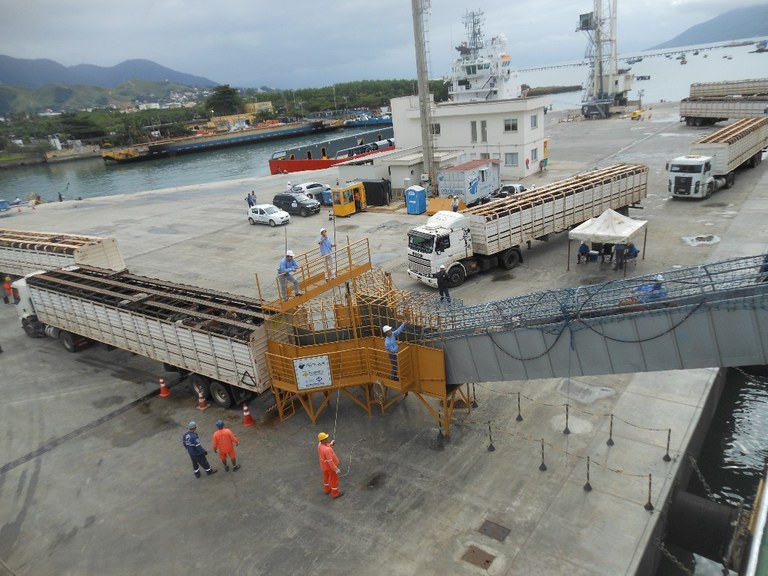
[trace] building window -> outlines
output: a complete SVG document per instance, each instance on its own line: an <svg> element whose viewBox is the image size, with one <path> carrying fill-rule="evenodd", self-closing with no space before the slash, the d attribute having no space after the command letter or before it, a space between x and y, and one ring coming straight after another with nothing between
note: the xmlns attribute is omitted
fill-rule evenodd
<svg viewBox="0 0 768 576"><path fill-rule="evenodd" d="M536 162L538 159L538 150L539 149L535 148L531 150L531 160L532 162Z"/></svg>
<svg viewBox="0 0 768 576"><path fill-rule="evenodd" d="M487 142L487 123L485 120L481 120L481 142Z"/></svg>
<svg viewBox="0 0 768 576"><path fill-rule="evenodd" d="M519 159L519 157L518 153L505 153L505 165L508 166L514 166L514 167L518 166L519 162L518 157Z"/></svg>
<svg viewBox="0 0 768 576"><path fill-rule="evenodd" d="M477 123L476 121L472 121L470 122L471 128L471 142L473 143L477 142Z"/></svg>
<svg viewBox="0 0 768 576"><path fill-rule="evenodd" d="M517 119L505 119L504 122L504 132L516 132L518 129L518 123Z"/></svg>
<svg viewBox="0 0 768 576"><path fill-rule="evenodd" d="M440 125L439 123L434 123L431 125L431 129L432 135L439 135L441 134Z"/></svg>
<svg viewBox="0 0 768 576"><path fill-rule="evenodd" d="M481 153L480 152L479 158L482 159L486 159L486 160L490 159L490 154L485 152Z"/></svg>
<svg viewBox="0 0 768 576"><path fill-rule="evenodd" d="M531 116L531 129L536 129L538 126L538 116L535 114Z"/></svg>

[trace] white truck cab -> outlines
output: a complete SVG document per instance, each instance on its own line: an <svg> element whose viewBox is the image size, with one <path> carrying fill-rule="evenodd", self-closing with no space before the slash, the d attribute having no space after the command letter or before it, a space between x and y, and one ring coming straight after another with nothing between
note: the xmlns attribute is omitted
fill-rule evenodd
<svg viewBox="0 0 768 576"><path fill-rule="evenodd" d="M449 211L439 211L428 219L426 223L409 231L408 236L408 246L409 276L433 287L437 286L437 274L441 264L446 266L451 285L459 285L468 274L465 268L459 261L473 256L469 218L461 213Z"/></svg>

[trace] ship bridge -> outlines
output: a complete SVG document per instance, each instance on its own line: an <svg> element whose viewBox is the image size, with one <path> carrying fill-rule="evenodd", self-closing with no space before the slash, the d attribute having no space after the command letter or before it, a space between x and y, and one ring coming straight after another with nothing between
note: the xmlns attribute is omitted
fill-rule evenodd
<svg viewBox="0 0 768 576"><path fill-rule="evenodd" d="M440 313L440 328L425 335L424 344L444 349L446 385L488 381L502 381L729 366L762 365L768 362L768 256L761 255L735 259L589 286L539 292L474 306L454 306Z"/></svg>

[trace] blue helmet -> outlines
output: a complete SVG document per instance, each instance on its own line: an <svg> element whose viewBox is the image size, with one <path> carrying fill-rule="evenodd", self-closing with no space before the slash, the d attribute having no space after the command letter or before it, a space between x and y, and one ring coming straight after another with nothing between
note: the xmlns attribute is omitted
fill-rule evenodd
<svg viewBox="0 0 768 576"><path fill-rule="evenodd" d="M215 424L217 428L221 429L222 428L224 427L224 421L222 420L217 420Z"/></svg>

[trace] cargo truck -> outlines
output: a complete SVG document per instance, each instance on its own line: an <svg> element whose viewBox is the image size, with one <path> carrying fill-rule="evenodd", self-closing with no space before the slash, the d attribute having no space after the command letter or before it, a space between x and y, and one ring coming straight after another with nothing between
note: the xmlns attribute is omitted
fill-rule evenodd
<svg viewBox="0 0 768 576"><path fill-rule="evenodd" d="M259 300L167 282L128 273L81 266L71 266L64 269L29 274L11 284L20 297L16 307L23 328L30 337L49 337L59 340L66 350L74 352L95 341L164 363L166 369L188 377L194 391L211 397L216 404L226 408L270 387L266 358L267 344L265 320L270 313L263 310Z"/></svg>
<svg viewBox="0 0 768 576"><path fill-rule="evenodd" d="M668 191L673 198L709 198L712 193L722 188L729 188L734 184L737 170L744 167L756 167L762 160L763 149L768 145L768 118L751 118L737 121L692 144L689 149L689 154L675 158L666 164L668 176Z"/></svg>
<svg viewBox="0 0 768 576"><path fill-rule="evenodd" d="M50 232L34 232L5 229L0 229L0 272L5 276L21 277L36 271L57 269L73 265L85 265L122 272L126 266L115 239L81 235L66 234Z"/></svg>
<svg viewBox="0 0 768 576"><path fill-rule="evenodd" d="M499 266L510 270L523 261L521 246L535 240L546 240L550 234L566 230L602 213L609 208L624 212L647 196L648 167L643 165L618 164L607 168L596 170L532 190L521 196L512 196L459 212L440 211L431 217L425 225L412 229L408 235L408 276L434 287L437 283L436 277L441 265L445 265L451 286L459 286L469 275Z"/></svg>
<svg viewBox="0 0 768 576"><path fill-rule="evenodd" d="M751 96L747 97L735 96L716 98L701 98L695 99L691 98L683 99L680 104L680 113L681 121L685 121L688 126L708 126L729 119L736 119L764 117L768 114L768 96Z"/></svg>

